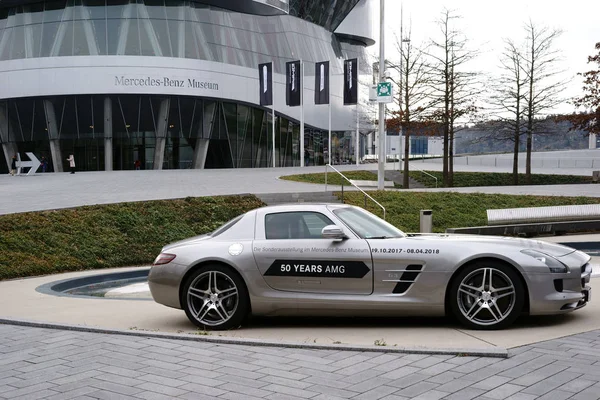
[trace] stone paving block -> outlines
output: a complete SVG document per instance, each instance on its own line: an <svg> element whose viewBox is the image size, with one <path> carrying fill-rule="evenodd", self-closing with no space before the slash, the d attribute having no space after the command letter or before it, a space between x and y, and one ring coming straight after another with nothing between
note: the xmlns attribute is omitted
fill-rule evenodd
<svg viewBox="0 0 600 400"><path fill-rule="evenodd" d="M408 366L404 366L395 370L385 373L380 373L380 376L384 378L391 379L397 379L417 372L421 373L421 369L416 367ZM422 374L425 375L427 374Z"/></svg>
<svg viewBox="0 0 600 400"><path fill-rule="evenodd" d="M381 400L407 400L408 398L401 396L396 395L394 394L390 394L392 395L388 395L380 399Z"/></svg>
<svg viewBox="0 0 600 400"><path fill-rule="evenodd" d="M142 389L135 392L138 393L141 391L150 391L174 397L181 395L187 392L187 390L183 389L176 388L156 383L149 382L145 382L134 387L137 389ZM184 382L185 385L189 384Z"/></svg>
<svg viewBox="0 0 600 400"><path fill-rule="evenodd" d="M272 368L264 368L255 372L260 373L267 375L271 375L278 376L290 379L294 379L301 380L306 378L311 375L320 375L320 371L307 369L308 368L300 368L294 371L295 372L282 371ZM309 373L306 372L313 372Z"/></svg>
<svg viewBox="0 0 600 400"><path fill-rule="evenodd" d="M348 382L345 382L335 378L319 376L310 376L301 382L306 382L320 386L325 386L338 389L345 389L349 386Z"/></svg>
<svg viewBox="0 0 600 400"><path fill-rule="evenodd" d="M219 373L221 375L231 375L238 376L250 379L259 379L265 376L266 374L260 371L252 371L242 370L235 368L227 367L223 367L213 372Z"/></svg>
<svg viewBox="0 0 600 400"><path fill-rule="evenodd" d="M179 367L173 370L178 370L187 369L188 367L205 370L215 370L223 367L224 366L214 363L210 363L191 360L188 360L179 362ZM158 368L162 368L161 366L151 365ZM167 367L163 369L168 369Z"/></svg>
<svg viewBox="0 0 600 400"><path fill-rule="evenodd" d="M252 388L247 386L233 383L226 383L218 387L218 389L226 391L230 391L239 393L246 394L257 397L265 397L274 393L272 392L261 389Z"/></svg>
<svg viewBox="0 0 600 400"><path fill-rule="evenodd" d="M528 394L541 395L548 393L554 389L558 388L562 385L575 379L580 375L578 374L567 372L561 372L524 389L523 392Z"/></svg>
<svg viewBox="0 0 600 400"><path fill-rule="evenodd" d="M578 378L564 384L560 387L560 390L575 393L577 393L595 384L597 382L595 381Z"/></svg>
<svg viewBox="0 0 600 400"><path fill-rule="evenodd" d="M481 389L486 390L491 390L508 382L512 379L500 376L495 375L482 380L472 385L473 388Z"/></svg>
<svg viewBox="0 0 600 400"><path fill-rule="evenodd" d="M57 394L57 392L47 389L39 391L38 391L21 396L13 398L13 400L32 400L45 399L49 396L51 396Z"/></svg>
<svg viewBox="0 0 600 400"><path fill-rule="evenodd" d="M433 366L440 363L444 361L436 356L429 356L427 357L422 359L414 362L410 364L410 366L420 368L425 368Z"/></svg>
<svg viewBox="0 0 600 400"><path fill-rule="evenodd" d="M312 398L311 400L344 400L344 398L336 396L324 394L320 394L317 396ZM401 400L406 400L404 399L398 399Z"/></svg>
<svg viewBox="0 0 600 400"><path fill-rule="evenodd" d="M483 400L482 395L485 391L475 388L467 387L444 398L446 400L469 400L474 399Z"/></svg>
<svg viewBox="0 0 600 400"><path fill-rule="evenodd" d="M281 377L273 376L266 376L262 378L261 377L260 381L292 387L292 388L305 389L313 385L313 383L306 381L301 381L289 379ZM237 378L239 377L234 377Z"/></svg>
<svg viewBox="0 0 600 400"><path fill-rule="evenodd" d="M412 385L419 382L427 380L431 376L421 374L417 373L413 373L399 378L393 379L390 381L390 385L399 389L403 389Z"/></svg>
<svg viewBox="0 0 600 400"><path fill-rule="evenodd" d="M306 361L311 363L318 364L326 365L335 363L335 361L327 358L311 356L303 354L294 353L286 355L286 358L299 360L302 361Z"/></svg>
<svg viewBox="0 0 600 400"><path fill-rule="evenodd" d="M277 393L281 393L281 394L294 396L296 397L309 399L317 395L319 393L313 391L304 389L294 388L288 386L276 384L270 384L262 388L264 390Z"/></svg>
<svg viewBox="0 0 600 400"><path fill-rule="evenodd" d="M55 387L55 385L45 382L47 383L41 383L23 388L17 389L13 387L7 386L5 391L1 392L3 397L8 399L12 399L18 397L48 389L51 389Z"/></svg>
<svg viewBox="0 0 600 400"><path fill-rule="evenodd" d="M357 384L377 377L382 377L382 373L379 371L373 369L369 369L371 370L364 371L359 374L351 375L349 376L339 375L343 378L340 378L341 381L353 384Z"/></svg>
<svg viewBox="0 0 600 400"><path fill-rule="evenodd" d="M34 373L28 374L20 374L19 377L22 378L18 381L9 384L17 388L22 388L35 385L37 384L46 382L65 377L65 375L58 373L44 373L40 374Z"/></svg>
<svg viewBox="0 0 600 400"><path fill-rule="evenodd" d="M236 400L263 400L263 398L256 397L234 392L229 392L219 396L219 399ZM209 398L207 397L195 398L197 397L189 396L191 397L186 397L191 400L214 400L213 396ZM180 397L185 398L184 395Z"/></svg>
<svg viewBox="0 0 600 400"><path fill-rule="evenodd" d="M142 391L144 392L137 393L134 398L138 398L148 400L171 400L174 398L173 396L161 394L156 392L148 391ZM188 393L190 392L185 392Z"/></svg>
<svg viewBox="0 0 600 400"><path fill-rule="evenodd" d="M109 373L99 374L93 377L98 380L103 381L114 383L126 386L135 386L145 382L144 380L117 375Z"/></svg>
<svg viewBox="0 0 600 400"><path fill-rule="evenodd" d="M99 389L117 393L125 395L132 395L143 390L140 389L114 383L101 381L96 381L98 382L91 383L90 387L91 386L95 387Z"/></svg>
<svg viewBox="0 0 600 400"><path fill-rule="evenodd" d="M555 390L551 392L536 398L536 400L565 400L571 398L573 395L573 393L559 390Z"/></svg>
<svg viewBox="0 0 600 400"><path fill-rule="evenodd" d="M174 387L178 387L189 382L181 380L172 378L165 377L160 375L148 374L139 377L138 379L141 380L158 384L166 386Z"/></svg>
<svg viewBox="0 0 600 400"><path fill-rule="evenodd" d="M410 364L415 361L405 358L407 357L402 357L395 360L384 363L377 364L374 368L374 369L379 371L386 372L392 371L402 367L410 365Z"/></svg>
<svg viewBox="0 0 600 400"><path fill-rule="evenodd" d="M569 399L571 400L596 400L600 397L600 393L599 388L595 387L590 387L574 395Z"/></svg>
<svg viewBox="0 0 600 400"><path fill-rule="evenodd" d="M118 375L131 378L135 378L146 374L147 373L155 373L157 370L163 373L167 371L151 367L144 368L143 370L130 370L130 369L113 366L103 366L98 369L100 372Z"/></svg>
<svg viewBox="0 0 600 400"><path fill-rule="evenodd" d="M402 358L397 355L393 354L382 354L375 357L368 361L372 364L377 364L375 365L391 363L398 360Z"/></svg>
<svg viewBox="0 0 600 400"><path fill-rule="evenodd" d="M361 393L369 391L376 388L380 386L388 385L392 381L389 379L378 377L376 377L347 387L347 389L352 391Z"/></svg>
<svg viewBox="0 0 600 400"><path fill-rule="evenodd" d="M215 387L225 383L225 381L206 377L202 376L192 375L187 375L179 378L186 383L193 383L205 386ZM246 379L241 377L240 377L240 379ZM220 377L224 375L220 375Z"/></svg>
<svg viewBox="0 0 600 400"><path fill-rule="evenodd" d="M474 381L467 380L463 377L456 379L439 386L435 389L437 390L450 393L454 393L472 385ZM429 382L431 381L426 381Z"/></svg>
<svg viewBox="0 0 600 400"><path fill-rule="evenodd" d="M215 365L219 365L221 366L235 368L243 370L251 371L255 371L261 369L261 367L259 366L254 365L240 362L236 362L224 360L219 360L215 362Z"/></svg>
<svg viewBox="0 0 600 400"><path fill-rule="evenodd" d="M195 399L201 396L209 397L213 399L226 393L228 391L221 389L202 385L193 383L189 383L179 388L179 389L184 390L189 392L181 395L178 397L184 398Z"/></svg>
<svg viewBox="0 0 600 400"><path fill-rule="evenodd" d="M537 396L529 394L521 393L523 392L518 392L506 398L505 400L533 400L537 398Z"/></svg>
<svg viewBox="0 0 600 400"><path fill-rule="evenodd" d="M448 393L435 390L430 390L415 397L411 399L414 400L438 400L448 396Z"/></svg>
<svg viewBox="0 0 600 400"><path fill-rule="evenodd" d="M55 394L48 397L47 396L47 400L65 400L72 399L76 397L86 395L94 392L99 390L97 388L89 387L83 387L65 392Z"/></svg>
<svg viewBox="0 0 600 400"><path fill-rule="evenodd" d="M533 372L525 374L518 378L514 379L512 383L523 386L529 386L541 381L562 371L567 369L568 367L560 365L552 364L541 368Z"/></svg>
<svg viewBox="0 0 600 400"><path fill-rule="evenodd" d="M340 369L335 370L335 374L336 373L344 375L352 375L360 373L364 371L366 371L374 367L374 365L366 362L365 362L363 363L362 363L350 366Z"/></svg>
<svg viewBox="0 0 600 400"><path fill-rule="evenodd" d="M256 365L263 367L275 368L281 370L287 371L291 371L297 369L298 367L297 365L276 363L268 360L254 360L250 361L251 364ZM290 360L288 361L292 362L295 360Z"/></svg>
<svg viewBox="0 0 600 400"><path fill-rule="evenodd" d="M416 383L396 392L396 394L410 398L415 397L430 390L437 389L440 385L434 383L422 381L417 383Z"/></svg>
<svg viewBox="0 0 600 400"><path fill-rule="evenodd" d="M304 367L314 369L319 371L328 372L336 372L343 369L329 365L319 364L304 360L296 360L290 364L297 367ZM352 365L344 368L356 368L356 365Z"/></svg>
<svg viewBox="0 0 600 400"><path fill-rule="evenodd" d="M485 393L485 396L490 398L495 399L501 400L523 390L524 388L523 386L515 385L510 383L506 383L492 390Z"/></svg>
<svg viewBox="0 0 600 400"><path fill-rule="evenodd" d="M477 358L477 359L461 365L453 369L453 371L467 374L476 371L489 367L495 360L487 358Z"/></svg>
<svg viewBox="0 0 600 400"><path fill-rule="evenodd" d="M218 378L221 381L240 384L243 385L255 388L262 388L272 383L262 380L252 379L231 375L225 375ZM280 378L276 377L274 378Z"/></svg>
<svg viewBox="0 0 600 400"><path fill-rule="evenodd" d="M431 366L423 369L419 372L422 374L430 375L434 376L453 369L457 367L455 365L444 362L441 362ZM411 364L412 367L415 364Z"/></svg>
<svg viewBox="0 0 600 400"><path fill-rule="evenodd" d="M444 384L452 381L459 378L463 377L465 375L460 373L452 371L447 371L438 375L432 376L427 378L427 381L440 384Z"/></svg>
<svg viewBox="0 0 600 400"><path fill-rule="evenodd" d="M100 391L93 392L86 395L95 399L106 400L131 400L131 396L109 391L107 390L98 390Z"/></svg>
<svg viewBox="0 0 600 400"><path fill-rule="evenodd" d="M270 395L269 395L264 398L264 399L269 400L305 400L302 398L294 396L278 393Z"/></svg>
<svg viewBox="0 0 600 400"><path fill-rule="evenodd" d="M102 381L97 380L93 378L80 378L70 382L58 385L51 389L60 392L65 392L77 389L84 387L90 386L95 383L102 383Z"/></svg>
<svg viewBox="0 0 600 400"><path fill-rule="evenodd" d="M87 378L91 378L95 376L103 374L105 372L98 370L91 370L85 372L70 374L64 377L56 379L51 380L50 382L57 385L63 385L82 380Z"/></svg>
<svg viewBox="0 0 600 400"><path fill-rule="evenodd" d="M378 400L397 391L397 389L393 387L389 386L381 386L364 393L357 396L353 397L353 400Z"/></svg>
<svg viewBox="0 0 600 400"><path fill-rule="evenodd" d="M317 384L319 385L314 385L309 388L310 391L340 398L352 398L360 393L347 390L343 387L336 387L332 385L321 385Z"/></svg>

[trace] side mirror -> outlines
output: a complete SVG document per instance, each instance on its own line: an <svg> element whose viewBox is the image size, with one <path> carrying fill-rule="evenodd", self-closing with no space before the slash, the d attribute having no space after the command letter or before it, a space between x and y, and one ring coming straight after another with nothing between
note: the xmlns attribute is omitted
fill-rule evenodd
<svg viewBox="0 0 600 400"><path fill-rule="evenodd" d="M331 239L346 239L347 237L341 228L336 225L328 225L323 228L321 234L322 234L322 238Z"/></svg>

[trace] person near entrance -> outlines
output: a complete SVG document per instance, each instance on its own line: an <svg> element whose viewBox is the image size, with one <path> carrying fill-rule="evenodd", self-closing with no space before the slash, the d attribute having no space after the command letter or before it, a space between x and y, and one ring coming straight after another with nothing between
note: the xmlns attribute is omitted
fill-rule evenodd
<svg viewBox="0 0 600 400"><path fill-rule="evenodd" d="M15 176L17 168L16 165L17 159L16 155L13 155L11 165L10 175Z"/></svg>
<svg viewBox="0 0 600 400"><path fill-rule="evenodd" d="M74 174L75 172L75 164L74 155L72 154L70 154L69 158L66 160L69 161L70 170L71 172L69 173Z"/></svg>

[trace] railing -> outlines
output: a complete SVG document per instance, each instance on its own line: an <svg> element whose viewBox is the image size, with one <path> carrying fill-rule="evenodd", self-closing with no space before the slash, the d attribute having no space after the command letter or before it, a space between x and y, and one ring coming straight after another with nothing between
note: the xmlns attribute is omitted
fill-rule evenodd
<svg viewBox="0 0 600 400"><path fill-rule="evenodd" d="M367 201L367 197L380 207L383 211L383 218L385 221L386 215L386 211L385 207L378 202L359 187L351 181L338 170L329 164L325 164L325 191L327 191L327 180L328 168L330 168L338 174L349 183L364 195L364 206L366 209ZM344 201L344 187L343 182L341 186L342 200L342 204Z"/></svg>
<svg viewBox="0 0 600 400"><path fill-rule="evenodd" d="M437 184L438 180L435 176L427 172L415 167L412 165L411 164L411 169L419 171L423 174L425 174L431 177L435 180L435 186L437 189Z"/></svg>

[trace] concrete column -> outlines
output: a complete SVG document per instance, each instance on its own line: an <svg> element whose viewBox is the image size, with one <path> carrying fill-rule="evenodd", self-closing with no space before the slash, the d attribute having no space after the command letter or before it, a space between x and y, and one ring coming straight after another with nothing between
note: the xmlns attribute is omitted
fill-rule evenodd
<svg viewBox="0 0 600 400"><path fill-rule="evenodd" d="M597 135L592 133L590 133L589 136L589 149L596 149L597 147Z"/></svg>
<svg viewBox="0 0 600 400"><path fill-rule="evenodd" d="M161 101L157 124L156 139L156 145L154 155L154 170L161 170L163 165L167 131L168 117L170 105L170 99L166 98Z"/></svg>
<svg viewBox="0 0 600 400"><path fill-rule="evenodd" d="M104 145L105 171L113 171L113 149L112 140L113 136L112 111L112 102L109 96L104 98Z"/></svg>
<svg viewBox="0 0 600 400"><path fill-rule="evenodd" d="M43 100L47 128L53 165L54 172L63 172L63 162L62 155L59 142L59 135L55 112L54 107L52 102L48 100Z"/></svg>
<svg viewBox="0 0 600 400"><path fill-rule="evenodd" d="M196 146L194 152L193 163L192 168L197 169L204 169L208 151L209 144L210 140L208 139L202 139L198 138L196 142Z"/></svg>
<svg viewBox="0 0 600 400"><path fill-rule="evenodd" d="M14 142L9 142L7 143L2 143L2 146L4 155L7 165L8 169L10 170L11 165L12 161L12 156L17 154L18 152L18 147L16 143Z"/></svg>

